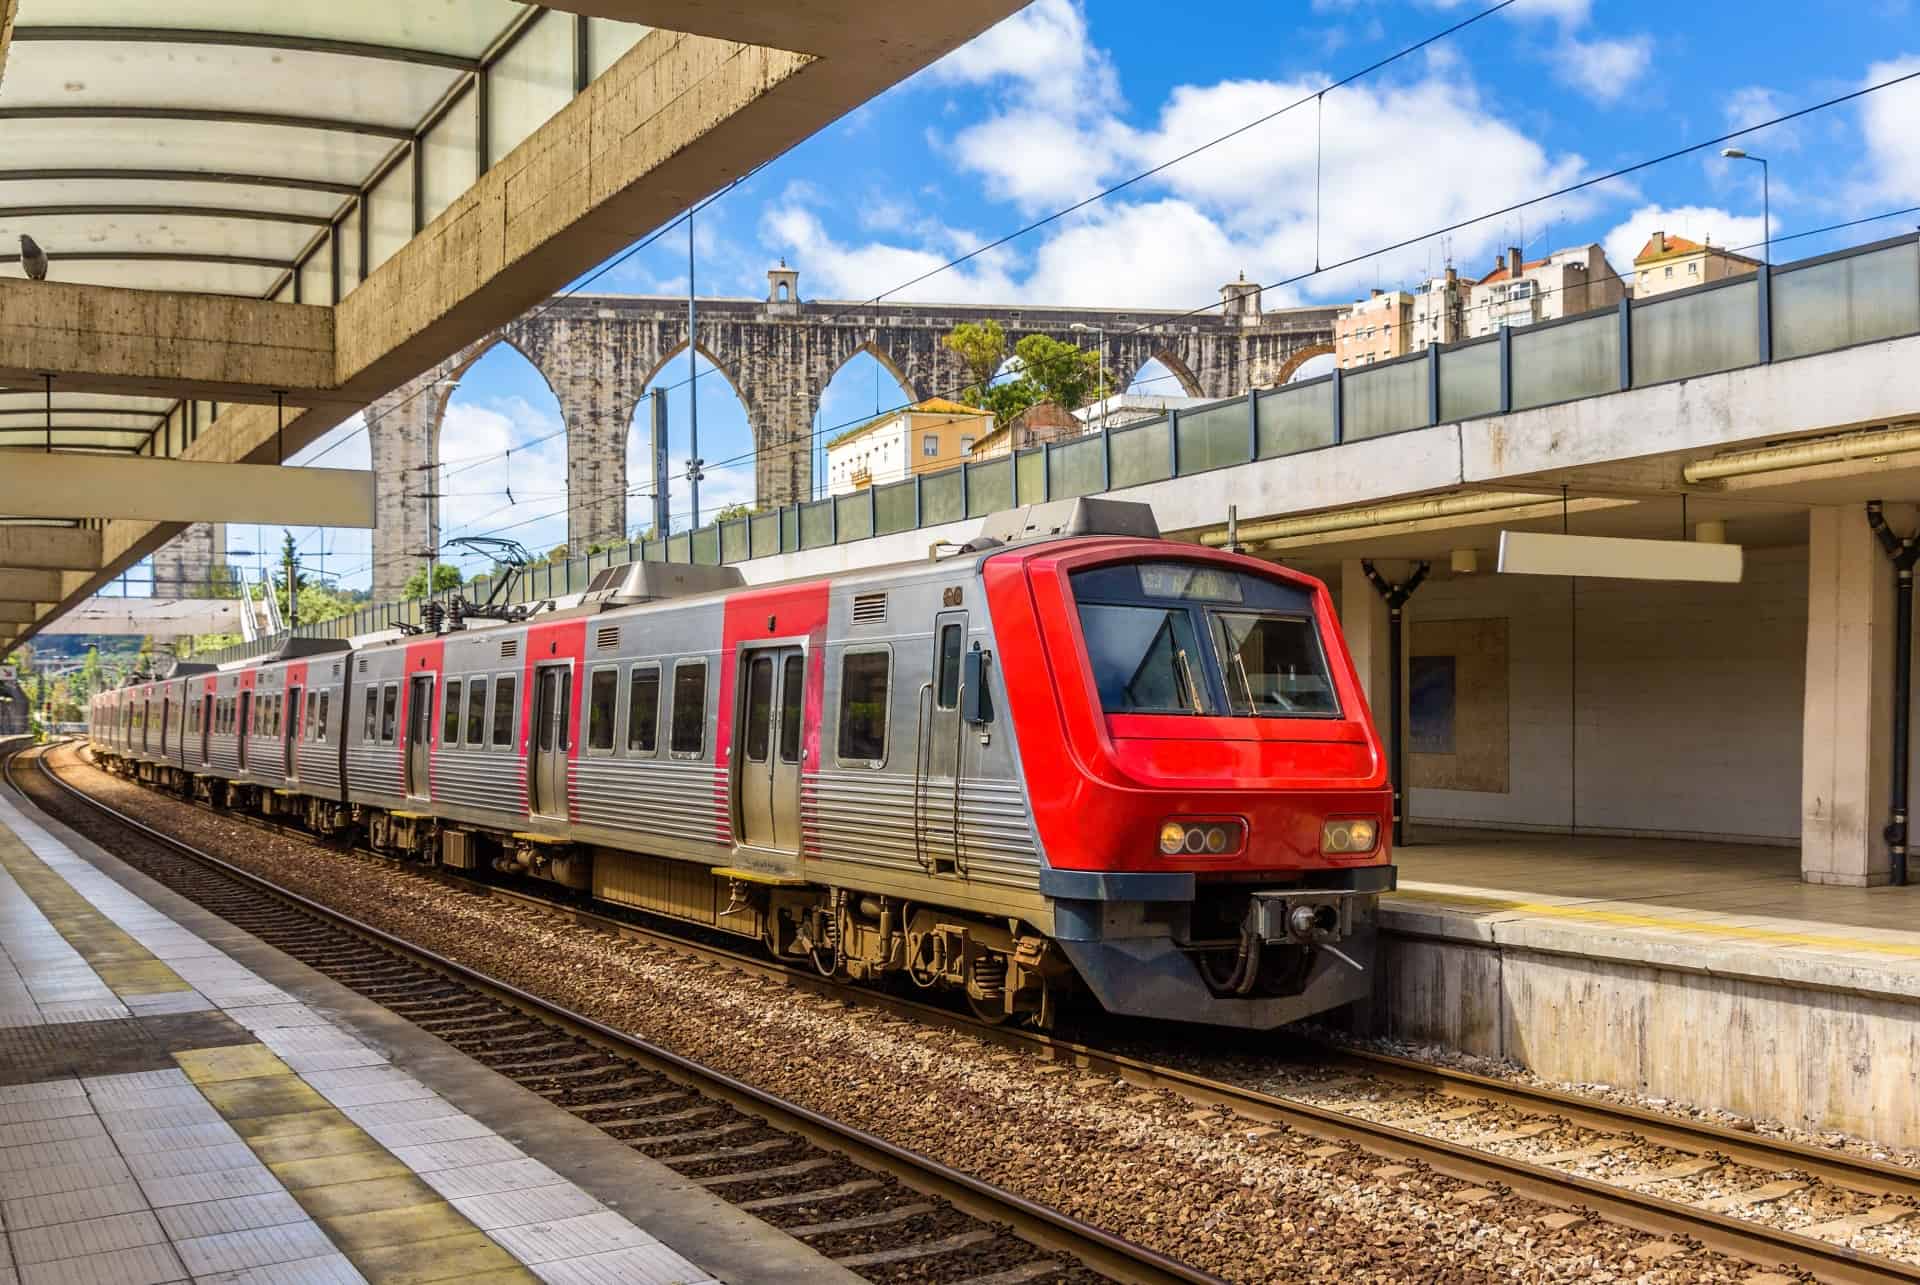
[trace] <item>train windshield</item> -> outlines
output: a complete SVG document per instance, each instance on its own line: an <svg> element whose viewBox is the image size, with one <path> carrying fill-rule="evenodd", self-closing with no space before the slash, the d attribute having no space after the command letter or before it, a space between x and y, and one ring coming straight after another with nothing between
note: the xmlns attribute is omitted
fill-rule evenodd
<svg viewBox="0 0 1920 1285"><path fill-rule="evenodd" d="M1307 590L1207 564L1158 562L1097 567L1072 576L1090 662L1103 706L1107 713L1154 713L1259 717L1335 717L1340 712Z"/></svg>

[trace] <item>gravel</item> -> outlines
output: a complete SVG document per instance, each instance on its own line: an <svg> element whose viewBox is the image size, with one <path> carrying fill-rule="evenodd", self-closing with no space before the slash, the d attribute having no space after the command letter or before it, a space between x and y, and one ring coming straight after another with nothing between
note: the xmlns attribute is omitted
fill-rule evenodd
<svg viewBox="0 0 1920 1285"><path fill-rule="evenodd" d="M467 895L412 870L231 821L76 764L71 751L56 760L72 780L116 807L317 900L815 1110L852 1121L893 1141L1226 1278L1241 1281L1440 1282L1735 1282L1752 1277L1755 1267L1688 1243L1665 1244L1631 1229L1585 1217L1561 1227L1550 1207L1322 1140L1194 1105L1190 1100L1075 1070L882 1012L799 992L762 976L697 965L681 953L611 936L515 901Z"/></svg>

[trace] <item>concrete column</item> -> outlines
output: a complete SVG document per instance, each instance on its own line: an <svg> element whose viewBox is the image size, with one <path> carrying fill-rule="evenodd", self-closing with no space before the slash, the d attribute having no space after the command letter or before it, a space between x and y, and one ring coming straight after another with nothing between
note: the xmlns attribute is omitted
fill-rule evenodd
<svg viewBox="0 0 1920 1285"><path fill-rule="evenodd" d="M1365 577L1360 559L1342 561L1339 600L1341 627L1379 732L1384 737L1387 733L1386 703L1389 690L1389 613L1384 600Z"/></svg>
<svg viewBox="0 0 1920 1285"><path fill-rule="evenodd" d="M373 534L373 600L379 602L398 600L409 577L426 565L430 552L438 547L438 504L428 493L435 489L432 465L438 458L438 422L445 399L440 389L421 389L422 384L442 377L438 369L404 385L371 404L366 412L372 469L377 479L377 524Z"/></svg>
<svg viewBox="0 0 1920 1285"><path fill-rule="evenodd" d="M1890 862L1881 832L1887 820L1892 698L1893 570L1868 528L1863 505L1814 508L1809 515L1809 588L1801 825L1803 879L1809 882L1860 886L1888 882ZM1897 531L1910 530L1915 518L1910 508L1885 514Z"/></svg>
<svg viewBox="0 0 1920 1285"><path fill-rule="evenodd" d="M555 387L567 433L568 545L576 556L585 553L592 545L625 542L628 512L627 445L637 393L627 388L625 379L610 385L594 380L565 381Z"/></svg>
<svg viewBox="0 0 1920 1285"><path fill-rule="evenodd" d="M806 386L788 386L761 395L755 385L749 385L748 418L755 446L755 481L759 507L764 509L811 499L813 457L812 422L819 392Z"/></svg>
<svg viewBox="0 0 1920 1285"><path fill-rule="evenodd" d="M224 524L198 523L190 526L152 555L155 598L178 598L207 596L224 565L226 544Z"/></svg>

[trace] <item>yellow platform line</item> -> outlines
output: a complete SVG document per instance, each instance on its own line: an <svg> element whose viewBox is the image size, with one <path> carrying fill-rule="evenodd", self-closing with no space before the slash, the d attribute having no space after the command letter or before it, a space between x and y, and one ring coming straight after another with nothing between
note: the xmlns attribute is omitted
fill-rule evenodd
<svg viewBox="0 0 1920 1285"><path fill-rule="evenodd" d="M0 867L4 867L60 934L119 998L190 990L192 986L109 919L7 828L0 827Z"/></svg>
<svg viewBox="0 0 1920 1285"><path fill-rule="evenodd" d="M489 1284L536 1283L538 1279L370 1135L325 1100L264 1045L255 1043L175 1053L173 1059L344 1255L374 1285L415 1285L452 1279Z"/></svg>
<svg viewBox="0 0 1920 1285"><path fill-rule="evenodd" d="M1403 888L1383 899L1386 904L1424 902L1469 908L1477 912L1516 913L1578 921L1614 927L1646 928L1769 945L1807 946L1920 960L1920 944L1908 944L1836 935L1771 929L1687 918L1605 910L1487 895Z"/></svg>

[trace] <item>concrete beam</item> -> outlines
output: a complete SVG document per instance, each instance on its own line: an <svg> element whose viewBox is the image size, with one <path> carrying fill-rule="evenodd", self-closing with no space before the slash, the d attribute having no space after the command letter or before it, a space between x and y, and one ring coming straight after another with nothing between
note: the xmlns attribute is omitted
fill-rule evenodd
<svg viewBox="0 0 1920 1285"><path fill-rule="evenodd" d="M190 460L22 452L13 454L0 477L0 512L29 517L124 518L181 522L218 521L370 528L374 525L374 475L368 471L209 462Z"/></svg>
<svg viewBox="0 0 1920 1285"><path fill-rule="evenodd" d="M0 622L22 625L31 624L38 618L39 608L37 604L27 603L0 602Z"/></svg>
<svg viewBox="0 0 1920 1285"><path fill-rule="evenodd" d="M96 530L64 527L0 526L0 568L92 571L102 566L102 533Z"/></svg>
<svg viewBox="0 0 1920 1285"><path fill-rule="evenodd" d="M836 59L858 54L922 66L1025 4L986 0L957 0L937 5L875 3L871 0L787 0L773 5L761 0L558 0L546 7Z"/></svg>
<svg viewBox="0 0 1920 1285"><path fill-rule="evenodd" d="M56 570L34 570L0 569L0 602L26 602L59 601L64 597L64 586L61 574Z"/></svg>
<svg viewBox="0 0 1920 1285"><path fill-rule="evenodd" d="M53 619L49 626L63 632L133 636L175 636L185 634L232 633L242 632L242 603L236 599L188 599L93 596Z"/></svg>
<svg viewBox="0 0 1920 1285"><path fill-rule="evenodd" d="M333 399L336 366L333 311L326 307L208 294L156 291L0 277L0 381L38 390L46 373L55 375L55 390L131 393L223 401L271 399L271 389L285 390L291 404L316 404Z"/></svg>

